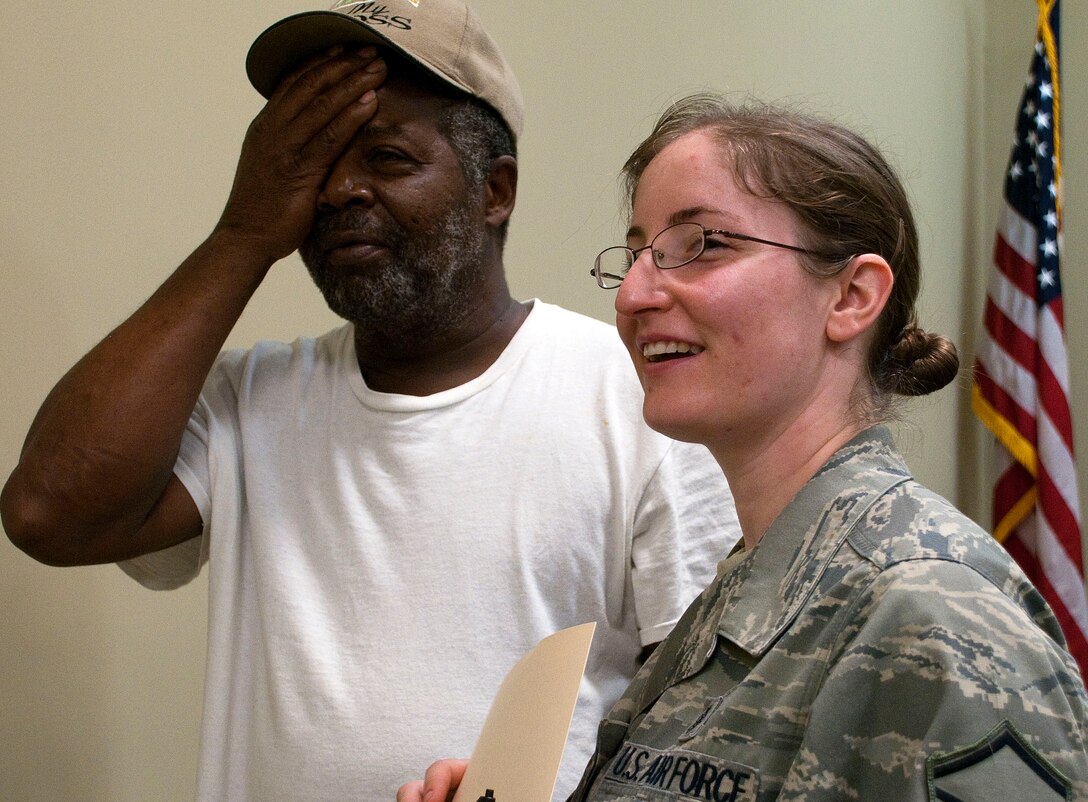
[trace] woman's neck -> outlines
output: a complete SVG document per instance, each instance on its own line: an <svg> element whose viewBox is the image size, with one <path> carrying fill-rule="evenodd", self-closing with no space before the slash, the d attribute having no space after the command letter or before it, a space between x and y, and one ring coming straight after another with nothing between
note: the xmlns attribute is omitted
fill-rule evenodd
<svg viewBox="0 0 1088 802"><path fill-rule="evenodd" d="M745 447L734 443L711 446L711 450L725 474L733 494L746 551L754 548L774 521L809 479L844 445L867 426L856 423L845 423L839 426L822 429L806 429L800 433L794 429L783 430L762 442Z"/></svg>

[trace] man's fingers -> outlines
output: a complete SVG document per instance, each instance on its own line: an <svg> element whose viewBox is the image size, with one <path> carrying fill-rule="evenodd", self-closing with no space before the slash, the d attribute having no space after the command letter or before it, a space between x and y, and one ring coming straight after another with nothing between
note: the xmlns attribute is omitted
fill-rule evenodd
<svg viewBox="0 0 1088 802"><path fill-rule="evenodd" d="M373 117L377 110L377 95L372 89L350 104L316 133L300 151L300 160L304 163L332 164L349 145L356 132L361 128Z"/></svg>
<svg viewBox="0 0 1088 802"><path fill-rule="evenodd" d="M282 81L269 100L267 109L283 122L287 123L312 110L315 100L326 98L320 101L328 108L333 107L344 94L354 92L356 99L370 89L376 89L385 78L385 64L377 55L376 49L369 46L357 51L346 51L338 47L309 59ZM347 101L341 101L341 109Z"/></svg>
<svg viewBox="0 0 1088 802"><path fill-rule="evenodd" d="M376 90L386 78L387 70L384 60L377 58L375 49L370 47L358 52L330 52L314 57L283 81L251 126L248 144L256 158L255 165L281 165L272 171L292 180L322 175L349 145L359 129L373 117L377 109Z"/></svg>
<svg viewBox="0 0 1088 802"><path fill-rule="evenodd" d="M347 53L340 55L325 54L301 69L282 84L260 115L261 125L278 148L293 152L293 157L300 165L320 162L325 168L347 147L359 128L372 118L377 108L376 90L386 78L387 70L384 60ZM374 48L366 50L373 56Z"/></svg>
<svg viewBox="0 0 1088 802"><path fill-rule="evenodd" d="M244 232L265 245L276 258L286 255L299 246L313 220L318 194L331 167L351 143L360 128L373 117L378 107L375 90L385 78L387 68L373 47L357 52L328 52L309 60L283 81L247 132L230 198L220 220L220 226Z"/></svg>
<svg viewBox="0 0 1088 802"><path fill-rule="evenodd" d="M319 149L328 141L334 141L345 147L360 126L372 117L376 109L375 91L385 79L387 72L385 62L379 59L368 63L348 74L316 96L298 112L292 124L293 129L309 133L309 140L317 140Z"/></svg>
<svg viewBox="0 0 1088 802"><path fill-rule="evenodd" d="M341 45L337 45L327 50L316 53L302 61L282 78L268 100L280 98L289 93L301 77L311 75L313 71L336 60L343 60L346 52L349 58L353 57L362 60L369 61L377 58L377 50L372 46L362 47L353 52L348 51Z"/></svg>

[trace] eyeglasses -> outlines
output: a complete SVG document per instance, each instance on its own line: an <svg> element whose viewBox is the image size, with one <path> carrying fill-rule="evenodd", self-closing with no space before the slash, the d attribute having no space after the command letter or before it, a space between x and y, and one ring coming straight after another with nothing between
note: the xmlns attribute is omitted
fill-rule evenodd
<svg viewBox="0 0 1088 802"><path fill-rule="evenodd" d="M728 239L753 242L798 252L827 261L839 261L842 257L826 254L795 246L719 229L707 229L697 222L681 222L668 227L659 232L647 246L635 249L624 246L614 246L601 251L596 258L594 267L590 272L602 289L617 289L639 255L649 249L654 265L660 269L673 269L690 263L699 258L707 249L707 235L714 235Z"/></svg>

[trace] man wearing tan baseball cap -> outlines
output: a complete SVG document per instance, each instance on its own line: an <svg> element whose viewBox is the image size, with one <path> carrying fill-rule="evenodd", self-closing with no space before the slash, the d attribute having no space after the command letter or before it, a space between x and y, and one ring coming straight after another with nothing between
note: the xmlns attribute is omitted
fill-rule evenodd
<svg viewBox="0 0 1088 802"><path fill-rule="evenodd" d="M250 49L246 62L247 73L254 87L265 97L270 97L284 76L304 58L333 46L358 47L369 45L385 46L405 56L453 87L482 100L498 112L515 136L520 135L524 120L523 99L513 72L471 8L462 3L445 0L423 0L399 3L399 13L392 13L388 4L362 0L340 0L330 10L305 12L287 18L271 26L259 36Z"/></svg>
<svg viewBox="0 0 1088 802"><path fill-rule="evenodd" d="M517 658L554 630L596 620L597 634L556 793L570 791L593 745L596 722L633 676L641 654L664 636L738 535L729 495L706 449L673 442L647 429L638 411L641 390L614 329L539 300L517 301L507 289L502 256L517 185L516 141L524 119L518 82L473 12L458 0L340 1L332 10L298 13L259 35L246 59L249 78L268 101L248 130L227 205L212 232L144 305L78 362L45 400L2 498L3 527L17 546L54 566L114 562L149 588L176 588L210 564L208 650L198 800L386 800L436 756L470 753L494 692ZM321 336L220 353L229 332L274 263L298 250L330 307L348 322ZM579 269L542 252L530 270Z"/></svg>

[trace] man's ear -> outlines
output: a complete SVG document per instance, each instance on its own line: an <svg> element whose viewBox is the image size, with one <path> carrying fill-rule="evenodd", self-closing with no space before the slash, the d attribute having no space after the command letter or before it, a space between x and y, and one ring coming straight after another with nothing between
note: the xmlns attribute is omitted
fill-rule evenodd
<svg viewBox="0 0 1088 802"><path fill-rule="evenodd" d="M892 270L884 258L875 254L862 254L853 257L844 269L830 280L837 282L838 294L828 316L826 332L829 339L835 342L845 343L870 329L879 317L890 295L894 281Z"/></svg>
<svg viewBox="0 0 1088 802"><path fill-rule="evenodd" d="M515 204L518 172L517 161L513 156L503 155L492 160L491 169L486 184L485 212L487 225L494 227L502 225L511 215Z"/></svg>

